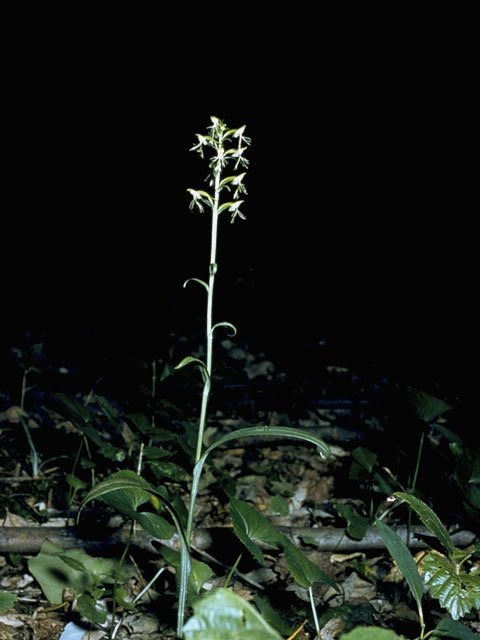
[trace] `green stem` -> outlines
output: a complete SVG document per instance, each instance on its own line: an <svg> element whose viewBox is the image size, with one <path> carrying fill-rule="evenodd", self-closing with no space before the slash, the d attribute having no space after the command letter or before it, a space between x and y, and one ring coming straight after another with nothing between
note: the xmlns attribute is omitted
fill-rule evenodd
<svg viewBox="0 0 480 640"><path fill-rule="evenodd" d="M424 440L424 432L422 432L420 439L415 468L411 491L414 493L415 491L420 464L421 459L422 455ZM411 523L412 511L410 505L408 505L408 510L407 533L407 539L406 543L408 548L410 542L410 537Z"/></svg>
<svg viewBox="0 0 480 640"><path fill-rule="evenodd" d="M312 586L310 586L308 590L312 612L313 615L314 623L317 635L321 634L320 633L320 630L318 618L314 601Z"/></svg>
<svg viewBox="0 0 480 640"><path fill-rule="evenodd" d="M212 331L213 323L213 300L215 277L217 271L216 256L217 240L219 199L220 193L219 189L221 172L220 165L215 172L215 197L212 212L211 243L208 290L206 323L207 367L207 375L202 396L202 401L195 459L195 465L202 455L203 435L206 422L207 410L210 393L211 385L213 342L213 335Z"/></svg>

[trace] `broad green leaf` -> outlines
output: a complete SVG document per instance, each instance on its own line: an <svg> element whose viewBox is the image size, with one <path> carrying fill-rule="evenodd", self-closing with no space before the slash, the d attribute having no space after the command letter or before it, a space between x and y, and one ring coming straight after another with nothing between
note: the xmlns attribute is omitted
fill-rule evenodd
<svg viewBox="0 0 480 640"><path fill-rule="evenodd" d="M453 554L454 548L449 535L446 529L438 517L430 507L421 500L409 494L401 492L395 492L394 495L402 499L410 505L418 515L423 524L435 535L444 547L449 555Z"/></svg>
<svg viewBox="0 0 480 640"><path fill-rule="evenodd" d="M429 586L431 595L438 600L443 607L448 610L453 619L457 620L469 613L472 608L480 609L480 575L478 571L473 571L469 573L462 571L458 571L454 564L445 557L437 553L428 552L421 563L425 573L425 581Z"/></svg>
<svg viewBox="0 0 480 640"><path fill-rule="evenodd" d="M92 622L98 624L103 624L106 620L106 611L103 605L88 594L83 593L77 600L77 606L79 613Z"/></svg>
<svg viewBox="0 0 480 640"><path fill-rule="evenodd" d="M371 451L363 447L358 447L352 451L352 456L355 461L362 467L366 470L371 473L377 461L377 455Z"/></svg>
<svg viewBox="0 0 480 640"><path fill-rule="evenodd" d="M423 421L429 422L452 408L451 406L442 400L424 391L413 387L407 386L406 391L407 396L414 406L418 414Z"/></svg>
<svg viewBox="0 0 480 640"><path fill-rule="evenodd" d="M175 534L175 527L159 515L155 513L147 512L137 512L134 519L139 523L146 532L156 538L162 540L168 540Z"/></svg>
<svg viewBox="0 0 480 640"><path fill-rule="evenodd" d="M39 553L28 561L29 570L40 585L44 594L51 604L60 604L62 601L64 588L68 587L77 594L82 593L92 586L93 582L89 575L74 569L69 566L61 559L60 555L66 555L81 562L86 554L81 550L70 550L65 552L60 546L45 540L42 545Z"/></svg>
<svg viewBox="0 0 480 640"><path fill-rule="evenodd" d="M416 601L420 613L422 609L423 583L418 572L418 570L412 555L403 541L395 532L377 518L376 525L378 530L390 554L396 562L408 585Z"/></svg>
<svg viewBox="0 0 480 640"><path fill-rule="evenodd" d="M134 518L137 508L150 500L150 495L151 487L145 480L132 471L124 470L114 474L94 487L87 495L84 499L80 508L79 514L86 503L92 500L100 499L114 508L127 517Z"/></svg>
<svg viewBox="0 0 480 640"><path fill-rule="evenodd" d="M255 594L253 599L256 606L266 622L272 626L277 631L283 635L290 636L295 630L285 622L278 611L274 608L272 606L267 598Z"/></svg>
<svg viewBox="0 0 480 640"><path fill-rule="evenodd" d="M17 595L9 592L4 591L0 591L0 615L5 613L12 608L16 601L18 597Z"/></svg>
<svg viewBox="0 0 480 640"><path fill-rule="evenodd" d="M476 634L470 629L460 622L447 618L441 620L435 629L432 634L432 638L446 638L450 640L478 640L478 635Z"/></svg>
<svg viewBox="0 0 480 640"><path fill-rule="evenodd" d="M369 521L368 519L359 515L350 505L344 504L336 504L335 507L337 511L347 522L347 526L346 531L348 535L357 540L362 540L366 533L368 527Z"/></svg>
<svg viewBox="0 0 480 640"><path fill-rule="evenodd" d="M318 582L326 584L340 592L339 588L335 581L306 557L305 554L292 543L288 539L285 548L285 558L287 566L289 570L299 585L306 589L310 588L314 583Z"/></svg>
<svg viewBox="0 0 480 640"><path fill-rule="evenodd" d="M188 621L183 628L184 640L190 640L236 640L282 640L281 636L267 623L253 606L232 592L224 588L219 588L211 591L197 599L193 604L194 615Z"/></svg>
<svg viewBox="0 0 480 640"><path fill-rule="evenodd" d="M230 513L235 533L240 540L259 563L263 565L264 560L262 551L255 542L259 541L265 542L277 547L284 546L284 537L270 522L270 521L244 502L235 498L231 498L230 503Z"/></svg>
<svg viewBox="0 0 480 640"><path fill-rule="evenodd" d="M340 635L340 640L402 640L400 636L399 636L391 630L384 629L377 627L358 627L348 633Z"/></svg>

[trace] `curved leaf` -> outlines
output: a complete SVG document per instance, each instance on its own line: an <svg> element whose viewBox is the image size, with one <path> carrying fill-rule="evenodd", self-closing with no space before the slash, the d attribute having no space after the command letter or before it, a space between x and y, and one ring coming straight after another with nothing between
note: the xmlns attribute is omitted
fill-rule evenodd
<svg viewBox="0 0 480 640"><path fill-rule="evenodd" d="M212 336L215 330L215 329L221 326L225 326L231 328L233 332L234 333L230 334L233 338L237 333L237 329L232 323L224 321L223 322L219 322L214 325L211 329L211 334Z"/></svg>
<svg viewBox="0 0 480 640"><path fill-rule="evenodd" d="M454 551L454 547L447 531L443 524L433 510L421 500L409 494L401 492L395 492L394 495L407 502L418 515L423 524L436 536L450 556Z"/></svg>
<svg viewBox="0 0 480 640"><path fill-rule="evenodd" d="M199 359L192 356L188 356L183 358L181 362L173 368L176 370L178 370L191 363L198 365L200 369L202 376L203 380L205 381L209 379L209 375L207 367L203 361Z"/></svg>
<svg viewBox="0 0 480 640"><path fill-rule="evenodd" d="M188 283L193 281L198 283L204 287L206 290L208 294L209 290L209 285L204 281L200 279L196 278L188 278L183 284L184 289Z"/></svg>
<svg viewBox="0 0 480 640"><path fill-rule="evenodd" d="M327 444L319 438L307 432L295 428L278 426L257 426L239 429L223 436L207 448L196 464L193 471L193 480L190 501L190 505L194 505L198 491L199 483L204 464L211 452L223 444L235 439L246 437L262 435L268 435L294 438L308 442L317 446L320 455L325 458L330 455L330 450ZM193 509L190 509L187 527L187 537L189 537L192 530L193 520Z"/></svg>

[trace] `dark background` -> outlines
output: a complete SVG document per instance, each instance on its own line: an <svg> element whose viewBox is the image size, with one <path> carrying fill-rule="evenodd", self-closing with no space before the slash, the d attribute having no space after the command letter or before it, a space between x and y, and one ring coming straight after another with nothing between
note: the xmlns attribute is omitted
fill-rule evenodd
<svg viewBox="0 0 480 640"><path fill-rule="evenodd" d="M373 362L386 374L409 381L419 377L441 379L449 395L465 395L476 342L474 311L476 298L472 144L474 101L468 70L439 48L413 52L405 45L388 53L364 42L348 50L319 48L293 55L289 45L275 53L267 48L245 69L230 57L224 73L208 74L190 57L181 72L157 52L155 60L111 50L91 56L87 45L65 57L60 49L45 44L16 65L8 98L6 178L6 204L2 227L2 314L4 346L21 341L27 328L56 341L58 358L75 354L79 335L89 335L97 352L161 351L171 345L171 332L197 329L203 301L201 293L182 289L183 280L192 276L206 278L209 255L209 215L189 212L186 187L200 188L208 167L190 150L196 132L204 133L213 114L235 127L245 124L253 143L248 155L251 163L246 182L249 192L243 209L248 219L231 225L227 216L220 222L216 319L233 321L254 352L263 351L274 360L298 369L305 345L327 340L337 363Z"/></svg>

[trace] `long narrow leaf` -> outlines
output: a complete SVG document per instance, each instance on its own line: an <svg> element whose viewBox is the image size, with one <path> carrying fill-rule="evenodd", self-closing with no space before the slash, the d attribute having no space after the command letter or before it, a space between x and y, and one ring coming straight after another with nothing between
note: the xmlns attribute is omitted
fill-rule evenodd
<svg viewBox="0 0 480 640"><path fill-rule="evenodd" d="M396 492L394 495L402 499L410 505L418 515L423 524L437 537L446 550L449 556L454 552L454 546L446 529L441 521L431 508L421 500L409 494L401 492Z"/></svg>
<svg viewBox="0 0 480 640"><path fill-rule="evenodd" d="M423 583L418 572L418 570L412 555L403 541L395 532L377 518L376 525L380 534L390 554L396 562L408 585L416 601L419 612L420 614L422 610Z"/></svg>
<svg viewBox="0 0 480 640"><path fill-rule="evenodd" d="M307 432L294 428L278 426L257 426L239 429L222 437L207 448L194 467L192 487L190 501L190 506L195 505L200 479L204 464L210 453L220 446L232 440L245 437L264 435L294 438L308 442L317 446L319 450L320 455L325 458L330 455L330 450L327 444L319 438ZM193 508L190 508L187 529L187 539L190 539L193 523Z"/></svg>

